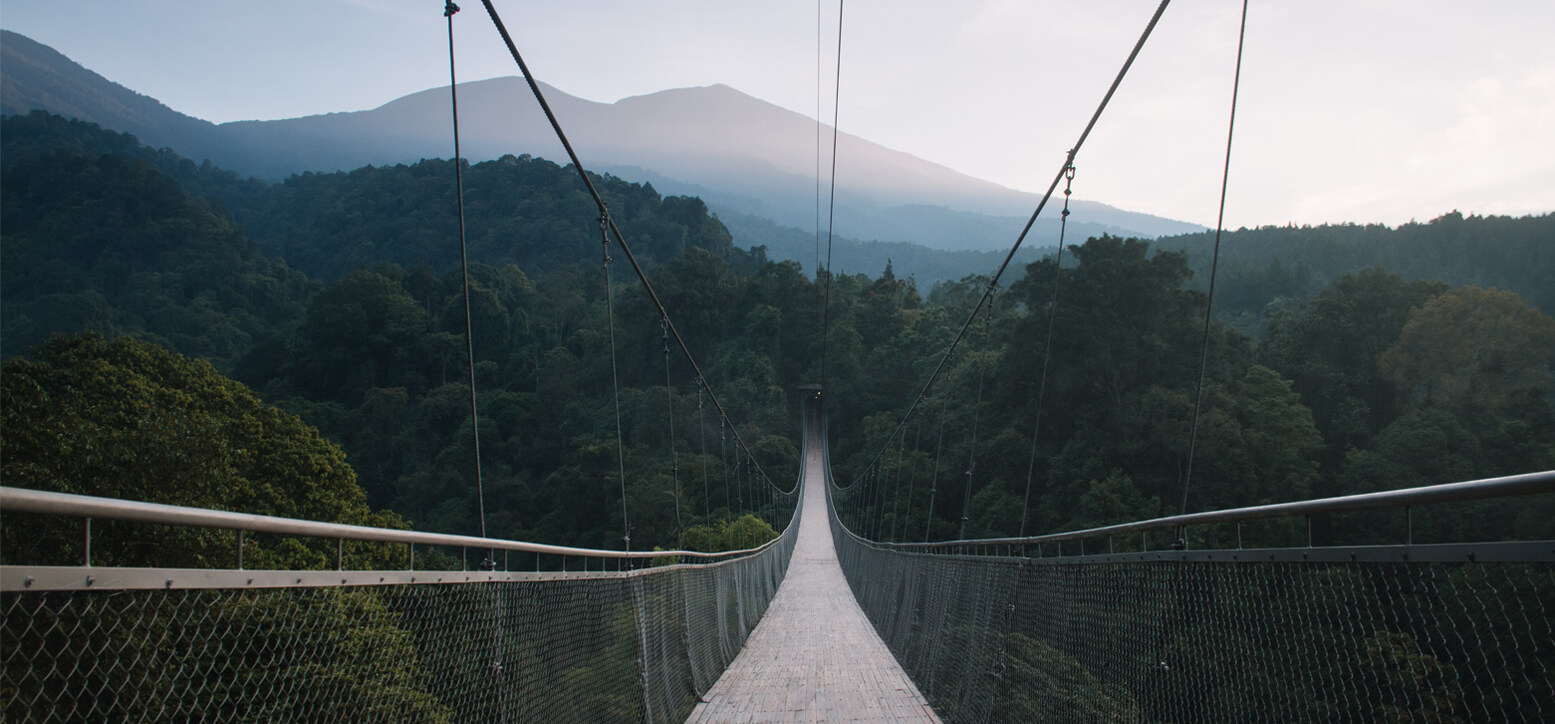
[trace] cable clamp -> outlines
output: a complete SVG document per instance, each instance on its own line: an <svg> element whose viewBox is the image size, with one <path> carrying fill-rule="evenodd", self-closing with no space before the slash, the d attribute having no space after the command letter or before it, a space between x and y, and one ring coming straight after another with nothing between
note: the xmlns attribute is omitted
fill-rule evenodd
<svg viewBox="0 0 1555 724"><path fill-rule="evenodd" d="M460 11L459 6L450 0L445 3L444 17L450 17Z"/></svg>

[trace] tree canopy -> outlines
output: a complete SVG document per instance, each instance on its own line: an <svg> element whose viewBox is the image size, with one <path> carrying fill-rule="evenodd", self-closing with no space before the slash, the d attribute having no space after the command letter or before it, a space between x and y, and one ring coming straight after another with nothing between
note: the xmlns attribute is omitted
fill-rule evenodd
<svg viewBox="0 0 1555 724"><path fill-rule="evenodd" d="M635 543L670 547L696 525L712 530L750 511L769 525L787 518L777 495L752 475L758 464L783 489L796 474L798 387L821 381L821 349L837 479L870 479L872 532L905 535L992 534L1054 530L1175 512L1183 499L1204 311L1202 238L1087 240L1058 269L1051 258L1032 263L997 290L991 312L980 313L914 419L882 456L880 449L988 282L976 274L924 290L882 258L878 275L817 273L740 248L702 202L604 176L598 180L675 323L757 460L746 460L685 360L665 353L666 329L636 280L617 273L613 309L606 309L597 214L568 167L518 155L469 168L470 302L489 531L492 535L615 548L629 524ZM4 120L4 349L11 356L59 331L127 335L208 360L339 445L371 507L394 510L424 529L473 534L478 516L451 161L298 176L278 185L244 179L76 122L36 115ZM1516 220L1448 215L1425 225L1236 231L1210 339L1189 502L1194 510L1551 467L1555 436L1549 393L1549 328L1531 263L1549 216ZM215 432L174 447L214 479L233 476L223 424L213 415L195 418ZM619 374L626 484L615 460L612 368ZM1455 260L1475 248L1472 279L1429 260ZM46 346L17 370L73 348ZM106 474L84 469L52 472L58 481ZM205 501L197 487L168 485L188 502ZM1494 282L1502 291L1448 285ZM1037 385L1048 379L1039 416Z"/></svg>
<svg viewBox="0 0 1555 724"><path fill-rule="evenodd" d="M93 332L70 337L57 337L37 348L32 359L13 358L4 362L0 385L6 403L0 411L0 445L6 484L34 489L333 522L401 528L408 526L394 512L371 511L342 450L297 417L266 404L244 386L220 375L209 363L177 355L153 344L125 336L109 341ZM237 555L228 535L206 531L139 529L122 541L106 535L93 552L112 565L180 565L226 563ZM252 566L313 567L334 559L331 543L310 547L289 538L272 551L256 540L244 553ZM13 523L6 526L7 554L27 558L23 550L79 549L75 528L63 533L52 523L42 529Z"/></svg>

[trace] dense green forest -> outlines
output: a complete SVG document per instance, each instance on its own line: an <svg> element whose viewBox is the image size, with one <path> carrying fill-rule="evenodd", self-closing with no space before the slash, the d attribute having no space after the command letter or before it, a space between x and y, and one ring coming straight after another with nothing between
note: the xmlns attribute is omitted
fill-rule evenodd
<svg viewBox="0 0 1555 724"><path fill-rule="evenodd" d="M1524 218L1468 216L1453 211L1425 223L1412 222L1398 227L1348 224L1311 227L1266 227L1225 232L1223 236L1215 304L1218 316L1234 322L1242 331L1260 337L1269 320L1267 314L1271 300L1307 299L1346 275L1377 267L1410 280L1441 281L1453 286L1470 285L1513 291L1547 314L1555 313L1555 214ZM1193 274L1190 288L1206 291L1214 240L1212 231L1201 234L1161 238L1156 247L1187 252Z"/></svg>
<svg viewBox="0 0 1555 724"><path fill-rule="evenodd" d="M1406 279L1377 267L1341 276L1312 297L1270 299L1267 325L1258 341L1221 320L1212 326L1191 490L1184 491L1206 296L1192 289L1186 253L1152 250L1147 242L1103 237L1081 244L1057 277L1052 259L1032 265L973 326L947 371L900 437L888 437L931 366L964 316L947 318L936 297L964 315L987 283L978 277L935 289L923 311L901 313L883 337L870 338L879 323L856 324L862 376L839 372L830 406L838 478L866 483L857 522L871 532L930 531L930 538L954 538L965 515L969 537L1018 533L1029 479L1032 483L1027 533L1079 528L1177 513L1186 494L1188 510L1203 510L1490 477L1555 468L1555 424L1550 371L1555 360L1555 321L1512 292ZM1475 515L1443 516L1415 527L1439 538L1555 535L1550 500L1521 507L1487 504ZM1060 286L1038 438L1032 445L1054 281ZM860 291L855 315L883 297L880 280ZM837 420L864 419L862 426L844 427ZM932 490L934 520L925 519Z"/></svg>
<svg viewBox="0 0 1555 724"><path fill-rule="evenodd" d="M887 439L987 282L977 275L924 290L880 259L881 273L809 277L798 263L768 261L761 248L745 250L697 198L661 197L650 187L604 176L596 180L679 329L764 473L785 490L797 476L797 387L820 382L822 302L831 284L825 390L838 481L862 478L871 492L855 521L880 537L912 538L978 535L1056 530L1176 512L1182 495L1205 300L1204 239L1184 236L1155 243L1104 237L1074 247L1060 271L1049 258L1012 271L900 438ZM452 163L439 160L261 183L152 149L94 126L37 114L4 119L0 323L8 376L57 350L104 343L81 338L28 353L56 332L136 337L209 363L339 444L371 508L391 510L420 529L472 534L478 528ZM1227 235L1189 505L1192 511L1555 468L1551 372L1555 343L1548 278L1552 217L1482 218L1449 214L1424 225L1245 230ZM475 352L488 531L493 536L617 548L623 535L598 217L572 169L521 155L466 169ZM633 548L698 541L745 538L733 520L746 511L778 527L788 508L739 453L683 358L666 352L660 319L614 247L615 325ZM1482 535L1549 534L1555 510L1500 508L1470 521ZM1035 456L1030 446L1054 281L1059 298ZM0 443L23 445L9 424Z"/></svg>
<svg viewBox="0 0 1555 724"><path fill-rule="evenodd" d="M209 362L342 446L371 507L392 509L422 529L469 534L478 530L453 186L420 199L436 175L453 178L448 161L296 179L269 186L141 147L130 137L38 113L4 120L3 338L8 380L27 351L53 334L91 330L109 337L134 336ZM728 533L727 521L751 511L764 521L781 519L792 504L757 478L762 473L786 490L797 476L797 419L782 381L804 378L810 358L809 317L819 318L819 304L803 305L786 320L775 309L818 293L797 269L733 247L727 233L696 199L659 197L649 188L606 177L598 180L705 374L756 459L745 459L680 354L666 356L660 321L624 263L617 263L615 316L633 546L674 546L681 529L705 546L746 537ZM568 213L584 198L575 173L543 160L511 157L469 169L472 231L488 220L479 203L490 187L546 189L499 212L509 229L537 214L540 227L521 254L473 231L471 280L488 532L495 536L617 549L623 535L597 218ZM272 208L290 224L333 232L276 232L288 244L315 243L302 272L251 236L232 208ZM97 473L80 482L65 468L28 477L15 474L24 457L6 453L6 479L76 492L122 494ZM363 257L363 217L400 234ZM73 400L69 387L46 390L45 408ZM3 430L4 446L29 444L20 424ZM678 459L671 463L667 418L673 405ZM238 505L221 498L190 498L221 507ZM439 215L417 210L447 200ZM361 202L383 199L364 215Z"/></svg>

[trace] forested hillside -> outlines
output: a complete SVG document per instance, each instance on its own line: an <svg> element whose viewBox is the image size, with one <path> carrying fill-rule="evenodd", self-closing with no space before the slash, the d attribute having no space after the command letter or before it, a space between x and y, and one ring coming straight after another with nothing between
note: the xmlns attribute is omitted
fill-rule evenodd
<svg viewBox="0 0 1555 724"><path fill-rule="evenodd" d="M1266 306L1273 300L1310 298L1342 276L1377 266L1410 280L1441 281L1454 286L1472 285L1513 291L1547 314L1555 314L1555 213L1523 218L1469 216L1453 211L1424 223L1410 223L1394 228L1378 225L1326 225L1315 227L1266 227L1225 232L1216 291L1217 312L1249 333L1258 334L1268 321ZM1158 248L1186 251L1194 273L1193 288L1207 290L1214 234L1210 233L1159 238Z"/></svg>
<svg viewBox="0 0 1555 724"><path fill-rule="evenodd" d="M3 121L4 354L18 355L57 331L133 335L210 362L341 445L369 501L429 530L470 533L478 529L452 164L446 161L294 177L279 185L244 179L82 124L37 114ZM1014 271L905 432L870 466L987 281L977 276L923 290L879 259L880 275L840 274L831 279L825 391L838 478L893 482L859 520L887 538L937 537L999 534L1051 531L1177 512L1182 496L1205 301L1202 240L1185 236L1157 244L1102 236L1075 247L1059 272L1049 258ZM1465 219L1451 215L1397 230L1350 227L1237 232L1226 239L1207 384L1188 505L1191 511L1555 468L1555 419L1551 399L1555 325L1548 315L1550 217ZM529 157L508 157L466 169L472 310L489 533L496 536L615 548L622 534L605 292L597 214L571 169ZM819 381L825 279L743 249L696 198L660 197L651 187L602 176L597 181L682 334L765 472L785 488L796 476L797 387ZM677 353L668 355L660 320L613 244L616 337L633 547L675 545L678 531L705 525L686 540L709 541L742 509L775 523L780 515ZM1420 533L1450 537L1469 525L1492 537L1549 530L1555 511L1495 509L1479 516L1420 520ZM1059 298L1035 456L1031 445L1055 278Z"/></svg>
<svg viewBox="0 0 1555 724"><path fill-rule="evenodd" d="M109 334L136 333L226 365L300 314L312 288L305 278L278 260L260 256L231 220L204 200L187 196L174 181L144 162L113 155L94 156L52 153L8 162L1 176L5 241L3 259L5 354L13 354L45 339L51 332L90 328Z"/></svg>
<svg viewBox="0 0 1555 724"><path fill-rule="evenodd" d="M1191 489L1184 491L1206 296L1190 288L1190 260L1183 252L1153 251L1147 242L1102 237L1073 249L1075 264L1062 270L1039 434L1032 448L1055 271L1052 259L1031 265L1024 278L996 296L993 314L977 321L910 427L876 458L902 412L986 283L981 277L936 289L924 310L901 310L882 339L869 338L880 323L849 323L846 311L833 349L860 351L856 367L838 369L831 409L839 479L862 478L879 489L858 524L952 538L965 514L968 537L1017 534L1030 481L1029 532L1079 528L1178 513L1185 495L1187 510L1204 510L1465 480L1555 468L1555 409L1552 405L1555 321L1512 292L1405 279L1379 267L1341 276L1309 299L1285 299L1256 340L1222 321L1213 324ZM1545 500L1539 509L1487 505L1475 515L1416 516L1416 536L1458 537L1555 534L1555 512ZM877 282L856 287L859 315L882 297ZM927 499L932 489L934 522L926 529ZM951 316L936 301L955 301ZM861 427L836 422L863 418Z"/></svg>
<svg viewBox="0 0 1555 724"><path fill-rule="evenodd" d="M373 508L389 507L424 529L473 534L478 529L451 164L444 162L293 179L289 185L265 185L141 147L132 138L36 113L4 120L4 342L11 357L55 333L86 331L141 337L211 362L342 445ZM598 223L572 171L541 160L509 158L469 169L472 291L489 531L492 535L612 548L620 547L621 521ZM785 321L774 310L815 292L795 265L762 264L760 255L739 251L696 199L661 198L648 187L597 178L721 399L767 473L787 488L796 473L795 424L786 400L787 381L803 378L810 357L805 315L819 317L818 304ZM616 263L616 319L634 547L676 544L677 527L666 419L668 403L661 327L623 261ZM774 503L760 486L678 355L672 358L684 528ZM275 217L258 243L229 209L252 214L262 207ZM303 274L274 253L294 249L311 273ZM778 346L779 333L802 343ZM490 187L505 189L500 206Z"/></svg>

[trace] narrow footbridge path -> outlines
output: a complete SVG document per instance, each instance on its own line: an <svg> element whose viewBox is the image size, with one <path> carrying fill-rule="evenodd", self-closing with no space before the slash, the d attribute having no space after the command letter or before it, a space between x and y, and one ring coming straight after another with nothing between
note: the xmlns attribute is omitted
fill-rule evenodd
<svg viewBox="0 0 1555 724"><path fill-rule="evenodd" d="M890 652L857 603L838 562L825 501L824 447L816 436L808 442L804 474L805 491L796 546L785 579L742 651L695 709L687 722L939 722L933 711Z"/></svg>

